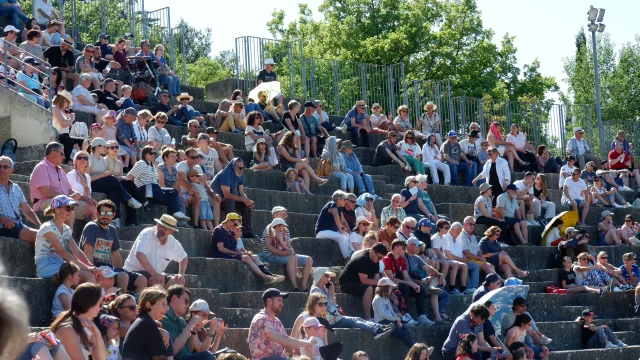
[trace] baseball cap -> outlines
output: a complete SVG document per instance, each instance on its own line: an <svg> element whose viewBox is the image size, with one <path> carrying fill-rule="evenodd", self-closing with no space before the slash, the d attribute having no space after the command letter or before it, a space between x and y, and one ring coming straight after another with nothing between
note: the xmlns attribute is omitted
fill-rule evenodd
<svg viewBox="0 0 640 360"><path fill-rule="evenodd" d="M420 220L417 225L419 229L421 226L434 227L433 221L432 223L429 218L424 218Z"/></svg>
<svg viewBox="0 0 640 360"><path fill-rule="evenodd" d="M194 301L189 308L190 313L191 312L205 312L212 315L212 311L211 313L208 303L204 300L200 299L195 301Z"/></svg>
<svg viewBox="0 0 640 360"><path fill-rule="evenodd" d="M312 101L307 101L304 104L304 106L305 108L309 107L316 108L316 104Z"/></svg>
<svg viewBox="0 0 640 360"><path fill-rule="evenodd" d="M569 227L565 229L565 234L567 234L571 232L577 232L577 229L574 227Z"/></svg>
<svg viewBox="0 0 640 360"><path fill-rule="evenodd" d="M59 195L55 197L51 201L50 205L51 209L54 209L59 208L65 206L77 206L80 204L71 198L65 195Z"/></svg>
<svg viewBox="0 0 640 360"><path fill-rule="evenodd" d="M528 304L525 298L523 297L516 297L513 301L513 306L520 305L527 305L528 307Z"/></svg>
<svg viewBox="0 0 640 360"><path fill-rule="evenodd" d="M421 243L418 239L414 237L410 237L407 241L407 245L408 244L416 246L420 246L421 244Z"/></svg>
<svg viewBox="0 0 640 360"><path fill-rule="evenodd" d="M601 214L602 219L603 218L610 215L613 216L614 214L614 213L608 210L604 210Z"/></svg>
<svg viewBox="0 0 640 360"><path fill-rule="evenodd" d="M377 286L389 286L394 287L394 288L398 286L389 278L387 277L383 277L378 281Z"/></svg>
<svg viewBox="0 0 640 360"><path fill-rule="evenodd" d="M276 297L281 297L285 300L289 295L288 293L280 292L280 290L274 288L270 288L263 292L262 299L264 303L267 299L268 299Z"/></svg>
<svg viewBox="0 0 640 360"><path fill-rule="evenodd" d="M448 137L457 137L457 135L456 131L452 131L454 130L450 131L448 134Z"/></svg>
<svg viewBox="0 0 640 360"><path fill-rule="evenodd" d="M228 221L238 220L241 221L242 219L242 217L236 213L228 213L226 217L225 222Z"/></svg>
<svg viewBox="0 0 640 360"><path fill-rule="evenodd" d="M95 137L91 142L91 147L104 146L104 147L108 146L107 142L102 138L100 137Z"/></svg>
<svg viewBox="0 0 640 360"><path fill-rule="evenodd" d="M509 184L506 188L506 190L511 190L516 191L518 190L517 186L513 184Z"/></svg>
<svg viewBox="0 0 640 360"><path fill-rule="evenodd" d="M281 206L276 206L272 208L271 213L274 214L277 212L282 211L287 211L287 209Z"/></svg>
<svg viewBox="0 0 640 360"><path fill-rule="evenodd" d="M333 277L336 275L335 273L330 271L327 267L320 267L313 270L313 285L316 285L322 278L325 274L329 275L329 276Z"/></svg>
<svg viewBox="0 0 640 360"><path fill-rule="evenodd" d="M320 327L324 327L319 321L316 317L308 317L303 323L303 328L307 328L311 327L316 328Z"/></svg>
<svg viewBox="0 0 640 360"><path fill-rule="evenodd" d="M193 176L201 176L201 175L196 169L192 169L188 171L186 175L187 177L187 179Z"/></svg>
<svg viewBox="0 0 640 360"><path fill-rule="evenodd" d="M33 57L28 57L30 56L23 58L23 62L32 65L40 65L40 63Z"/></svg>
<svg viewBox="0 0 640 360"><path fill-rule="evenodd" d="M117 273L111 268L107 266L100 266L99 268L104 278L111 278L117 275Z"/></svg>
<svg viewBox="0 0 640 360"><path fill-rule="evenodd" d="M18 33L21 31L15 27L11 25L8 25L4 27L4 33L10 32L14 32Z"/></svg>
<svg viewBox="0 0 640 360"><path fill-rule="evenodd" d="M489 273L491 274L487 274L485 278L484 285L489 285L487 284L494 283L500 281L500 277L495 273Z"/></svg>
<svg viewBox="0 0 640 360"><path fill-rule="evenodd" d="M99 39L106 38L104 39L109 39L110 37L109 35L105 33L101 33L100 35L99 33Z"/></svg>
<svg viewBox="0 0 640 360"><path fill-rule="evenodd" d="M582 317L589 316L597 317L592 310L588 309L586 309L582 311Z"/></svg>

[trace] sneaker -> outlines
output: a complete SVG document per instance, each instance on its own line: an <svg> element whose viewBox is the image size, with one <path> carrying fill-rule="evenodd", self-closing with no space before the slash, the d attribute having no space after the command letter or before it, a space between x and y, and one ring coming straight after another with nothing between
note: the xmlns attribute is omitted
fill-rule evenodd
<svg viewBox="0 0 640 360"><path fill-rule="evenodd" d="M373 333L374 337L373 336L374 340L377 340L384 336L389 335L387 334L391 333L392 329L391 327L380 327Z"/></svg>
<svg viewBox="0 0 640 360"><path fill-rule="evenodd" d="M425 293L425 294L430 295L438 295L442 294L443 290L434 286L430 286L426 288Z"/></svg>
<svg viewBox="0 0 640 360"><path fill-rule="evenodd" d="M619 340L618 339L617 347L628 347L628 345Z"/></svg>
<svg viewBox="0 0 640 360"><path fill-rule="evenodd" d="M405 324L408 326L417 326L421 324L417 321L412 319Z"/></svg>
<svg viewBox="0 0 640 360"><path fill-rule="evenodd" d="M403 322L408 322L413 319L410 314L406 313L402 315L401 320Z"/></svg>
<svg viewBox="0 0 640 360"><path fill-rule="evenodd" d="M267 279L264 280L264 284L272 284L281 282L285 280L285 277L281 275L275 275L271 276L268 276Z"/></svg>
<svg viewBox="0 0 640 360"><path fill-rule="evenodd" d="M142 204L135 199L133 198L131 198L127 203L127 205L135 209L138 209L142 207Z"/></svg>
<svg viewBox="0 0 640 360"><path fill-rule="evenodd" d="M144 209L149 212L153 212L158 210L158 208L154 205L148 202L144 204Z"/></svg>
<svg viewBox="0 0 640 360"><path fill-rule="evenodd" d="M618 287L614 287L613 290L613 292L619 292L624 291Z"/></svg>
<svg viewBox="0 0 640 360"><path fill-rule="evenodd" d="M605 345L605 348L609 349L614 348L615 348L619 347L615 345L609 341L607 341Z"/></svg>
<svg viewBox="0 0 640 360"><path fill-rule="evenodd" d="M476 290L476 288L468 288L462 293L467 294L473 294Z"/></svg>
<svg viewBox="0 0 640 360"><path fill-rule="evenodd" d="M545 335L542 335L540 338L541 342L545 345L550 344L553 340Z"/></svg>
<svg viewBox="0 0 640 360"><path fill-rule="evenodd" d="M111 225L112 225L117 228L120 228L120 219L118 218L111 220Z"/></svg>
<svg viewBox="0 0 640 360"><path fill-rule="evenodd" d="M618 191L634 191L630 188L625 186L620 186L619 188L618 186Z"/></svg>
<svg viewBox="0 0 640 360"><path fill-rule="evenodd" d="M623 208L625 207L616 203L615 203L613 204L614 208Z"/></svg>
<svg viewBox="0 0 640 360"><path fill-rule="evenodd" d="M499 242L499 243L502 248L507 248L512 246L502 242Z"/></svg>
<svg viewBox="0 0 640 360"><path fill-rule="evenodd" d="M262 123L265 124L272 123L273 121L269 119L270 120L266 120Z"/></svg>
<svg viewBox="0 0 640 360"><path fill-rule="evenodd" d="M426 326L431 326L435 324L436 323L432 321L426 317L427 316L423 314L419 316L418 316L417 320L421 325Z"/></svg>
<svg viewBox="0 0 640 360"><path fill-rule="evenodd" d="M343 133L341 134L346 134L347 132L347 126L343 126L341 127L337 127L337 129L338 129Z"/></svg>
<svg viewBox="0 0 640 360"><path fill-rule="evenodd" d="M450 293L450 295L457 295L461 294L460 290L456 288L454 288Z"/></svg>
<svg viewBox="0 0 640 360"><path fill-rule="evenodd" d="M180 222L181 221L188 222L191 218L183 214L183 213L179 211L175 213L174 212L173 217Z"/></svg>
<svg viewBox="0 0 640 360"><path fill-rule="evenodd" d="M624 206L626 208L632 208L633 206L632 204L627 202Z"/></svg>

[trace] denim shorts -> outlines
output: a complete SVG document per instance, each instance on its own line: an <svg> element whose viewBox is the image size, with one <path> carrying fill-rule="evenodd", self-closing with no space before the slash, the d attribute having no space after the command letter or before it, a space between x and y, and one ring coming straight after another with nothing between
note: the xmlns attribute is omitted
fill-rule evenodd
<svg viewBox="0 0 640 360"><path fill-rule="evenodd" d="M122 144L120 144L120 149L122 150L131 156L136 155L137 155L137 152L130 148Z"/></svg>
<svg viewBox="0 0 640 360"><path fill-rule="evenodd" d="M200 204L200 213L199 220L213 220L213 215L211 206L209 202L207 201L201 201Z"/></svg>
<svg viewBox="0 0 640 360"><path fill-rule="evenodd" d="M274 254L269 254L264 257L263 261L267 262L270 264L286 265L288 264L288 260L291 255L282 256L272 255ZM297 266L300 267L304 266L307 260L308 256L302 255L295 255L298 257L297 262Z"/></svg>
<svg viewBox="0 0 640 360"><path fill-rule="evenodd" d="M0 236L4 237L8 237L12 238L19 239L19 235L22 229L27 227L21 222L17 220L14 225L11 229L1 228L0 229Z"/></svg>
<svg viewBox="0 0 640 360"><path fill-rule="evenodd" d="M36 261L36 274L38 278L49 279L59 272L59 270L64 261L60 255L55 253L44 256Z"/></svg>

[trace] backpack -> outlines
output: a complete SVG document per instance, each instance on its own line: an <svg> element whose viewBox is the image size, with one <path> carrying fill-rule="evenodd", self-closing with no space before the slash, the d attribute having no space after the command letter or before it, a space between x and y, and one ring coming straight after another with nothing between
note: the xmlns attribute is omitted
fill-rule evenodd
<svg viewBox="0 0 640 360"><path fill-rule="evenodd" d="M17 162L16 157L16 152L18 145L17 140L13 138L9 138L3 143L0 151L0 155L9 157L14 163Z"/></svg>

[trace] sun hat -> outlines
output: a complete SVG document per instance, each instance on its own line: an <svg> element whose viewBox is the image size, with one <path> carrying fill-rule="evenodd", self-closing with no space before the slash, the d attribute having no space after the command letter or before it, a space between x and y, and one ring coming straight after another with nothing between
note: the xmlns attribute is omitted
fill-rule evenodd
<svg viewBox="0 0 640 360"><path fill-rule="evenodd" d="M14 32L18 33L21 31L15 27L11 25L8 25L4 27L4 33L10 32Z"/></svg>
<svg viewBox="0 0 640 360"><path fill-rule="evenodd" d="M392 288L396 288L397 286L390 278L386 277L381 277L383 278L380 278L377 284L378 287L385 286L391 286Z"/></svg>
<svg viewBox="0 0 640 360"><path fill-rule="evenodd" d="M356 231L358 227L361 222L366 222L370 224L372 224L374 223L370 221L364 216L358 216L356 220L355 227L354 226L353 230Z"/></svg>
<svg viewBox="0 0 640 360"><path fill-rule="evenodd" d="M604 210L601 214L601 218L603 218L607 216L613 216L614 214L614 213L608 210Z"/></svg>
<svg viewBox="0 0 640 360"><path fill-rule="evenodd" d="M61 96L65 98L69 103L68 107L73 105L72 97L73 98L72 94L66 90L63 90L58 92L57 96Z"/></svg>
<svg viewBox="0 0 640 360"><path fill-rule="evenodd" d="M288 226L284 220L280 218L276 218L274 219L273 219L269 226L270 227L274 227L280 225Z"/></svg>
<svg viewBox="0 0 640 360"><path fill-rule="evenodd" d="M276 212L283 211L287 211L287 209L281 206L277 206L273 207L271 211L272 215L276 213Z"/></svg>
<svg viewBox="0 0 640 360"><path fill-rule="evenodd" d="M162 226L173 231L178 231L177 226L177 220L172 216L165 214L163 214L160 219L154 219L154 220L157 224Z"/></svg>
<svg viewBox="0 0 640 360"><path fill-rule="evenodd" d="M265 63L263 64L268 65L275 65L274 59L272 58L267 58L266 60L265 58Z"/></svg>
<svg viewBox="0 0 640 360"><path fill-rule="evenodd" d="M316 285L322 278L325 274L329 275L331 277L335 277L336 275L335 273L330 271L327 267L320 267L313 270L313 285Z"/></svg>
<svg viewBox="0 0 640 360"><path fill-rule="evenodd" d="M100 137L96 137L98 138L94 138L91 142L91 147L104 146L104 147L108 146L107 142L102 138ZM92 126L93 128L93 125Z"/></svg>
<svg viewBox="0 0 640 360"><path fill-rule="evenodd" d="M190 103L192 100L193 102L193 97L189 95L189 94L185 92L186 93L182 93L175 98L180 102L182 98L188 98Z"/></svg>
<svg viewBox="0 0 640 360"><path fill-rule="evenodd" d="M437 105L432 102L433 101L429 101L425 104L424 109L426 111L427 111L427 107L430 105L434 106L433 107L434 112L437 108Z"/></svg>
<svg viewBox="0 0 640 360"><path fill-rule="evenodd" d="M490 186L487 182L483 183L479 186L479 190L481 194L482 194L487 191L491 189L491 184Z"/></svg>
<svg viewBox="0 0 640 360"><path fill-rule="evenodd" d="M355 107L361 106L363 107L367 107L367 106L364 100L358 100L357 102L356 100Z"/></svg>
<svg viewBox="0 0 640 360"><path fill-rule="evenodd" d="M114 117L114 119L116 118L118 114L117 113L115 110L109 110L106 114L101 117L104 119L108 117Z"/></svg>
<svg viewBox="0 0 640 360"><path fill-rule="evenodd" d="M289 172L292 171L294 171L296 174L297 176L298 172L295 168L290 168L286 170L285 173L285 177L287 177Z"/></svg>

